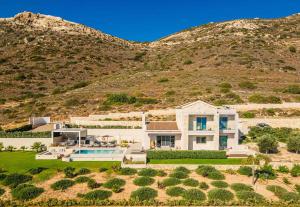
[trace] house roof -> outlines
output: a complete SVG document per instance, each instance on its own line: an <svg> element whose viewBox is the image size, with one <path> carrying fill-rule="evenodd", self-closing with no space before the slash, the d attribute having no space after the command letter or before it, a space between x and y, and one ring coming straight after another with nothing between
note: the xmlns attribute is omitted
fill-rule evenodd
<svg viewBox="0 0 300 207"><path fill-rule="evenodd" d="M88 129L80 128L62 128L60 129L56 129L52 131L55 132L61 132L59 133L68 132L86 132L87 130Z"/></svg>
<svg viewBox="0 0 300 207"><path fill-rule="evenodd" d="M148 131L149 130L163 131L166 130L178 130L178 127L176 122L174 121L155 121L153 122L149 122L146 126Z"/></svg>

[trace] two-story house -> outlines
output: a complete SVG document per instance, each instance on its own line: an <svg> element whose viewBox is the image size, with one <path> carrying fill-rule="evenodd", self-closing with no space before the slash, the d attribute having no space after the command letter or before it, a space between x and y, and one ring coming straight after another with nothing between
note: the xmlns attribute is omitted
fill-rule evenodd
<svg viewBox="0 0 300 207"><path fill-rule="evenodd" d="M142 145L144 149L170 149L193 150L213 150L236 149L238 145L239 136L238 121L238 115L236 110L226 107L217 107L201 101L197 101L176 108L176 121L165 121L147 122L146 115L143 118L143 128L145 132L144 138L142 141Z"/></svg>

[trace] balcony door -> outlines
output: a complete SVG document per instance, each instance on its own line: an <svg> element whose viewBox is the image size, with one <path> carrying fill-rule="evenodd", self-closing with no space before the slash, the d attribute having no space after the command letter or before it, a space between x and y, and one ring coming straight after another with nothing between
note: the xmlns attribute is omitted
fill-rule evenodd
<svg viewBox="0 0 300 207"><path fill-rule="evenodd" d="M220 128L221 130L229 128L228 127L228 117L220 117Z"/></svg>
<svg viewBox="0 0 300 207"><path fill-rule="evenodd" d="M174 148L175 146L175 136L157 136L157 147L160 148L169 147Z"/></svg>
<svg viewBox="0 0 300 207"><path fill-rule="evenodd" d="M207 124L207 117L197 117L196 120L196 130L206 130Z"/></svg>
<svg viewBox="0 0 300 207"><path fill-rule="evenodd" d="M227 148L228 136L220 136L219 139L219 149L222 150L226 149Z"/></svg>

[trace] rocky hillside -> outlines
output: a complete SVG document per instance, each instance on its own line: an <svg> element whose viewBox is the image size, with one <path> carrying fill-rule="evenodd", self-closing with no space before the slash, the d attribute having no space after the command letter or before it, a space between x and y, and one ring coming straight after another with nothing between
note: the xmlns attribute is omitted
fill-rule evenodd
<svg viewBox="0 0 300 207"><path fill-rule="evenodd" d="M0 124L26 120L29 115L53 115L58 118L65 118L69 115L85 115L91 113L102 113L107 110L112 111L144 110L154 108L161 108L173 106L197 99L202 99L215 104L231 104L245 102L266 102L299 101L300 65L300 15L294 15L279 19L264 19L238 20L204 25L179 32L151 43L139 43L131 42L106 34L83 25L70 22L57 17L24 12L12 18L0 19Z"/></svg>

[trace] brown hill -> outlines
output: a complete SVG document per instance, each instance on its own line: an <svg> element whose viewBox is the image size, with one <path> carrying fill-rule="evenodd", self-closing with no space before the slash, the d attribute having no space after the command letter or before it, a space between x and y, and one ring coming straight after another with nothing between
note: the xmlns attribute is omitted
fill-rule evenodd
<svg viewBox="0 0 300 207"><path fill-rule="evenodd" d="M284 101L299 101L300 65L300 15L293 15L285 18L275 19L258 19L240 20L218 23L213 23L185 30L151 43L138 43L126 41L87 27L83 25L74 23L55 17L24 12L12 18L0 19L0 124L21 120L26 120L29 115L51 115L63 117L70 115L85 115L89 113L100 113L106 110L114 111L143 110L173 106L200 98L216 104L238 103L250 101L255 102L279 102L279 98ZM129 96L106 96L115 93L125 93ZM253 94L262 94L254 97Z"/></svg>

